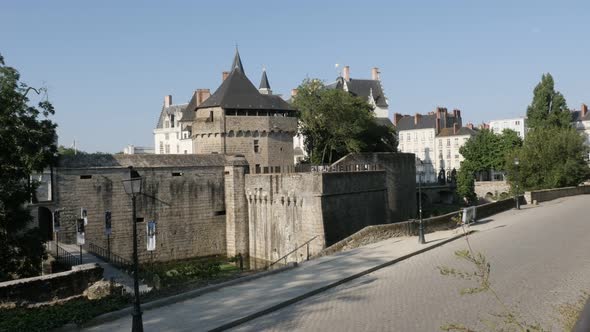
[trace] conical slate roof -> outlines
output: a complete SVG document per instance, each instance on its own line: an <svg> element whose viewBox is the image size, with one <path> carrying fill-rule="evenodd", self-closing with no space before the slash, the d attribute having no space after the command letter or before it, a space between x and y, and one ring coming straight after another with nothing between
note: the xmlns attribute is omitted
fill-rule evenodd
<svg viewBox="0 0 590 332"><path fill-rule="evenodd" d="M237 68L243 72L241 73L245 73L241 60L238 49L236 46L236 50L233 62L230 71L232 71L236 68Z"/></svg>
<svg viewBox="0 0 590 332"><path fill-rule="evenodd" d="M262 76L260 84L259 89L266 89L271 90L270 85L267 77L266 70L263 70Z"/></svg>
<svg viewBox="0 0 590 332"><path fill-rule="evenodd" d="M232 71L219 87L207 100L196 108L221 107L225 109L248 109L271 110L294 110L291 106L280 97L272 95L265 95L260 93L239 67L235 67Z"/></svg>

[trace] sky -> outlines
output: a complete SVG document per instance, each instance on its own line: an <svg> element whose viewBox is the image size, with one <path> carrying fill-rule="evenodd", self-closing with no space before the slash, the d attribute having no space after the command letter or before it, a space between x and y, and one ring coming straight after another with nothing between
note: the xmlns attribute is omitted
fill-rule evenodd
<svg viewBox="0 0 590 332"><path fill-rule="evenodd" d="M212 93L221 84L221 73L230 68L237 43L246 73L257 87L265 66L272 89L285 97L307 77L332 81L340 74L334 64L349 65L352 78L370 78L371 67L379 67L383 86L390 105L390 113L414 114L431 112L438 106L461 109L464 122L478 123L525 115L534 87L546 71L553 75L557 89L564 94L570 108L579 109L581 102L590 103L590 1L483 1L469 0L421 1L277 1L54 1L0 0L0 51L7 65L17 68L28 85L48 88L47 97L57 109L53 119L58 125L59 144L70 147L75 139L78 148L85 151L119 152L128 144L153 147L153 132L166 94L173 95L173 103L187 103L196 88L210 88Z"/></svg>

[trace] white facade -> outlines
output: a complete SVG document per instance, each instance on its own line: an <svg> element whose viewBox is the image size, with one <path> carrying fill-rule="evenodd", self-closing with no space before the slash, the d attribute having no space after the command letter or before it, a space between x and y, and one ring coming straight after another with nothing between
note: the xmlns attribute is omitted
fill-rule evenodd
<svg viewBox="0 0 590 332"><path fill-rule="evenodd" d="M491 131L497 134L501 134L505 129L509 129L513 130L518 133L519 137L524 140L527 131L526 122L526 117L520 117L518 118L506 119L498 120L494 120L490 121L489 125Z"/></svg>
<svg viewBox="0 0 590 332"><path fill-rule="evenodd" d="M123 150L123 154L154 154L154 149L151 147L140 147L132 145L127 145Z"/></svg>
<svg viewBox="0 0 590 332"><path fill-rule="evenodd" d="M412 153L423 162L424 170L422 182L433 183L437 181L436 153L435 144L435 128L426 128L424 129L419 129L399 131L398 136L399 141L398 146L398 151L406 153Z"/></svg>
<svg viewBox="0 0 590 332"><path fill-rule="evenodd" d="M437 151L436 166L436 170L444 169L447 173L453 169L459 170L464 157L460 154L459 150L469 139L473 135L469 134L464 135L440 136L436 137L436 153Z"/></svg>
<svg viewBox="0 0 590 332"><path fill-rule="evenodd" d="M154 150L155 154L193 154L193 144L190 130L186 130L187 126L182 126L181 120L184 112L188 104L172 105L171 100L171 96L166 96L163 108L157 126L153 131L154 135Z"/></svg>

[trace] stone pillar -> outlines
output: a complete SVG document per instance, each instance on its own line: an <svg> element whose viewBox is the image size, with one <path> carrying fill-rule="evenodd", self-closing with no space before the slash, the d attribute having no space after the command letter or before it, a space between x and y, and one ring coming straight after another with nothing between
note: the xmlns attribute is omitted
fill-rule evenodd
<svg viewBox="0 0 590 332"><path fill-rule="evenodd" d="M231 166L225 166L225 192L226 220L227 256L234 256L240 253L247 256L249 252L249 238L248 215L248 210L245 192L245 171L248 166L239 166L233 165Z"/></svg>

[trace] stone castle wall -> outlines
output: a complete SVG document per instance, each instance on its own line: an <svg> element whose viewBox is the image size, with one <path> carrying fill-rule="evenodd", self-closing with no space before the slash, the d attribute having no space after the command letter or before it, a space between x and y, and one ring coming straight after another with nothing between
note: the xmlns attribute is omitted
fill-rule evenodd
<svg viewBox="0 0 590 332"><path fill-rule="evenodd" d="M143 194L137 197L138 239L139 257L141 261L172 260L198 256L225 255L227 251L226 229L225 156L175 155L162 158L174 159L162 164L138 163L123 163L117 166L85 167L59 167L56 173L56 207L63 210L60 237L60 241L75 243L75 221L79 217L81 206L88 210L88 223L86 227L86 242L95 244L103 248L107 248L107 236L104 230L104 214L108 209L112 214L112 233L110 237L111 252L130 260L132 253L132 218L131 199L125 192L121 181L128 172L127 164L137 164L135 168L143 178ZM155 220L157 224L157 249L149 253L146 248L146 225L149 220Z"/></svg>
<svg viewBox="0 0 590 332"><path fill-rule="evenodd" d="M385 172L301 173L260 175L251 174L246 176L246 194L248 202L250 241L250 256L265 261L275 261L314 237L309 246L309 254L313 255L321 251L324 247L374 223L382 223L386 220L387 202L387 189L385 185ZM307 245L287 256L287 261L301 261L307 257Z"/></svg>
<svg viewBox="0 0 590 332"><path fill-rule="evenodd" d="M390 222L398 222L414 218L417 214L416 184L415 179L416 170L415 167L415 155L410 153L358 153L356 154L349 154L333 164L335 168L353 165L378 165L384 169L386 173L386 185L388 189L388 217Z"/></svg>
<svg viewBox="0 0 590 332"><path fill-rule="evenodd" d="M257 171L256 165L260 165L260 171L263 171L264 167L282 168L293 165L293 146L292 141L297 129L297 119L293 117L251 115L247 116L225 115L224 109L217 107L198 109L193 126L193 138L196 153L208 154L212 153L241 154L245 156L249 163L253 172Z"/></svg>

